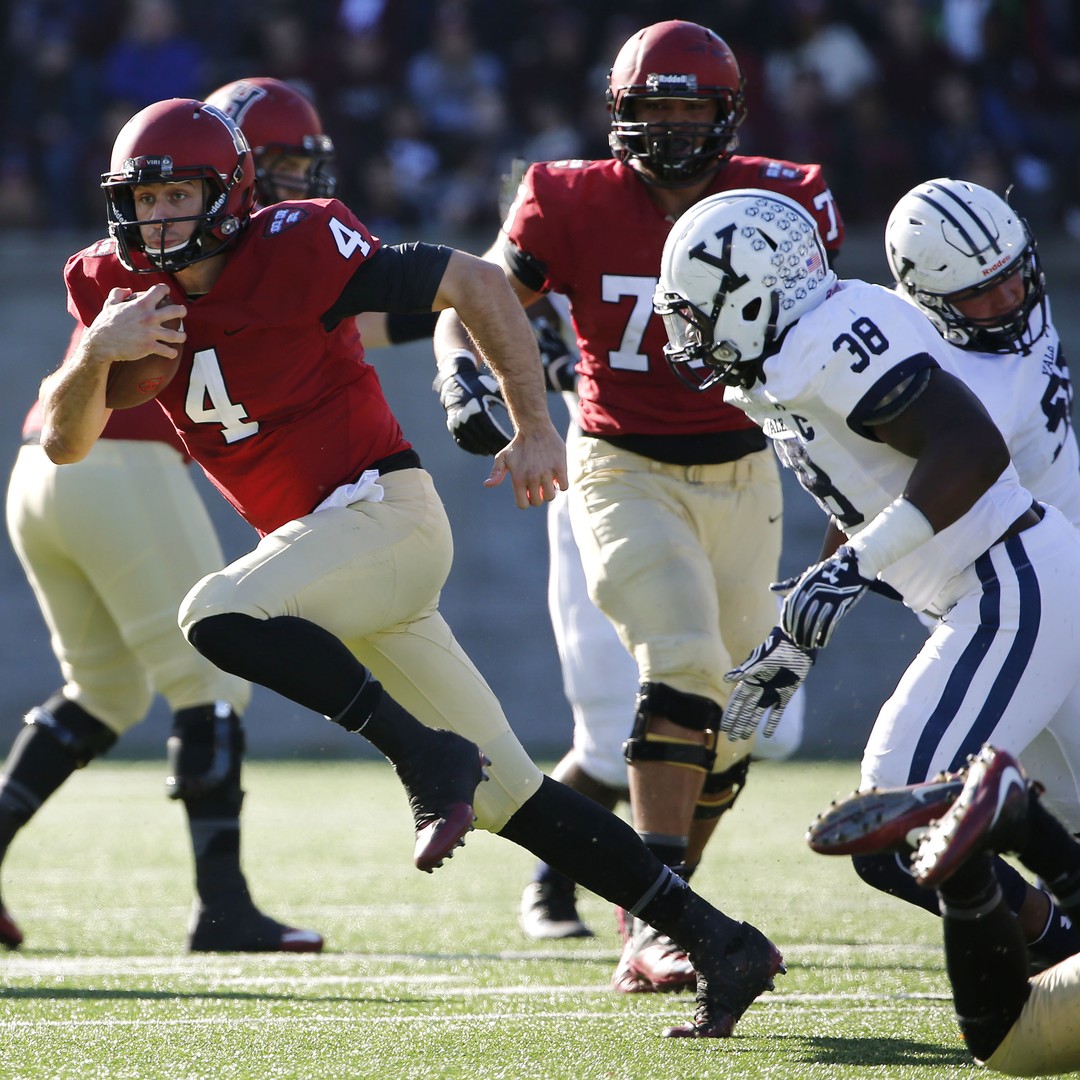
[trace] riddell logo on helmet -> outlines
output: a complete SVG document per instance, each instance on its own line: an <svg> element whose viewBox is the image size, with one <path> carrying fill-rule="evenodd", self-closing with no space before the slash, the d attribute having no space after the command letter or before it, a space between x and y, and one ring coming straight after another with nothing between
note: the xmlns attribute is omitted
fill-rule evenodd
<svg viewBox="0 0 1080 1080"><path fill-rule="evenodd" d="M698 82L696 74L660 74L652 73L647 76L645 85L648 93L679 97L680 93L697 95L698 89Z"/></svg>
<svg viewBox="0 0 1080 1080"><path fill-rule="evenodd" d="M992 275L1007 264L1010 258L1006 255L1001 257L994 263L989 266L982 269L980 274L984 277Z"/></svg>

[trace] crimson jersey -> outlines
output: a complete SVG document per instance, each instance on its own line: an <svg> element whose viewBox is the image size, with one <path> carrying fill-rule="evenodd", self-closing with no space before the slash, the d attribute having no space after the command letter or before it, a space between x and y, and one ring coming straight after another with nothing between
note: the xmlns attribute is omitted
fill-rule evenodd
<svg viewBox="0 0 1080 1080"><path fill-rule="evenodd" d="M276 204L257 212L227 256L224 269L209 294L185 300L169 275L133 275L120 264L112 241L103 241L71 257L65 270L70 309L84 326L92 322L113 287L144 288L162 280L189 309L184 321L187 338L178 373L156 399L167 412L189 452L239 513L262 534L308 513L338 486L355 480L371 463L410 447L387 404L374 369L365 363L355 323L348 318L331 331L325 330L320 317L333 305L356 269L381 246L345 205L333 199Z"/></svg>
<svg viewBox="0 0 1080 1080"><path fill-rule="evenodd" d="M542 265L546 287L569 297L580 355L578 388L582 430L589 435L689 435L746 429L754 425L740 411L724 403L720 394L700 394L683 385L664 360L665 329L651 307L664 243L673 223L650 199L647 185L633 170L614 160L542 162L529 167L503 225L503 233L512 244ZM806 207L814 215L830 255L838 251L843 239L843 224L819 166L737 155L724 162L704 196L735 188L756 187L783 193Z"/></svg>

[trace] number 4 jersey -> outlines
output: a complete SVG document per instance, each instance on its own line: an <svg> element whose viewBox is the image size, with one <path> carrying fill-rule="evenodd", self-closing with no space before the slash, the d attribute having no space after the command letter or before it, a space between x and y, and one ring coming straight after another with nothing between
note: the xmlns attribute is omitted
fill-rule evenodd
<svg viewBox="0 0 1080 1080"><path fill-rule="evenodd" d="M745 416L724 404L721 394L697 394L683 385L662 356L666 338L661 318L653 314L652 303L663 247L673 223L651 199L647 185L633 170L613 160L542 163L529 167L503 225L508 261L522 281L536 291L552 290L569 298L580 352L578 391L581 429L588 435L690 435L750 428ZM757 187L781 192L803 204L816 218L827 249L835 254L843 240L843 226L819 165L801 165L766 158L735 156L723 164L702 197L732 188Z"/></svg>
<svg viewBox="0 0 1080 1080"><path fill-rule="evenodd" d="M140 290L163 281L189 310L184 322L187 338L179 371L158 397L191 454L239 513L262 534L309 512L338 486L356 480L371 463L409 447L385 400L375 370L366 363L354 321L348 318L329 331L321 320L362 262L381 245L343 204L333 199L272 205L256 213L228 255L223 272L208 294L188 299L170 275L135 275L120 265L112 240L104 240L70 257L65 270L69 311L86 327L95 319L113 287Z"/></svg>
<svg viewBox="0 0 1080 1080"><path fill-rule="evenodd" d="M963 379L955 348L945 343L925 316L894 293L878 285L852 280L841 281L829 297L792 326L779 351L764 363L764 378L750 389L726 388L724 398L754 419L771 439L782 462L794 471L800 483L851 537L904 491L916 461L878 440L872 424L896 414L922 390L929 372L937 367ZM941 615L953 603L960 574L1003 535L1032 504L1032 495L1021 483L1012 464L963 516L879 575L901 593L907 606Z"/></svg>

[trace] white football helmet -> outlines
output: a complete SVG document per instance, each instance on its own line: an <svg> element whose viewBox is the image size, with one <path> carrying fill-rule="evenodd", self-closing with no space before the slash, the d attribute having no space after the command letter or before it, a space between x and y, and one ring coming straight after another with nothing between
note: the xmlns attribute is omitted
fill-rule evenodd
<svg viewBox="0 0 1080 1080"><path fill-rule="evenodd" d="M664 246L659 280L654 296L654 310L663 317L669 340L663 352L680 380L698 391L718 384L748 387L760 379L762 363L778 349L784 334L800 317L823 301L837 280L811 214L796 201L778 193L756 189L734 189L708 197L687 210L674 224Z"/></svg>
<svg viewBox="0 0 1080 1080"><path fill-rule="evenodd" d="M1030 317L1036 307L1045 307L1044 281L1033 238L1024 220L999 195L973 182L941 178L917 185L899 200L889 217L885 232L886 255L894 278L910 300L923 310L946 340L962 348L989 353L1026 352L1036 334L1041 333L1046 313L1033 330ZM992 289L1018 271L1023 275L1024 297L1017 307L992 319L974 319L963 315L952 303L960 293L966 299Z"/></svg>

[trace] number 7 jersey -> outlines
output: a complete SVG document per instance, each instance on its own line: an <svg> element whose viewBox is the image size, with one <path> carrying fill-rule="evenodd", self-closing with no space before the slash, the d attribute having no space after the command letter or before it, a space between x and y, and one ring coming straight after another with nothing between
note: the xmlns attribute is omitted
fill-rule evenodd
<svg viewBox="0 0 1080 1080"><path fill-rule="evenodd" d="M169 275L134 275L119 263L112 240L103 241L70 257L65 270L69 309L84 326L91 324L114 286L140 291L163 281L189 310L184 322L187 338L178 373L157 399L174 424L190 454L243 517L263 534L312 511L334 488L357 479L370 463L410 447L386 402L374 369L363 361L363 349L352 318L327 331L320 318L338 298L348 280L380 244L342 203L332 199L271 205L253 215L243 235L228 252L222 274L207 294L191 300Z"/></svg>
<svg viewBox="0 0 1080 1080"><path fill-rule="evenodd" d="M664 244L673 223L650 198L647 184L631 169L614 160L540 163L529 167L502 227L511 267L521 267L523 281L542 269L545 287L568 297L580 351L578 391L581 429L588 435L687 435L745 429L753 426L737 411L726 405L721 395L697 394L685 387L669 367L662 352L667 339L660 317L653 314L652 302ZM732 188L759 187L780 192L800 202L815 216L830 254L839 250L844 228L819 166L737 155L724 163L702 197Z"/></svg>

